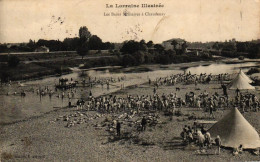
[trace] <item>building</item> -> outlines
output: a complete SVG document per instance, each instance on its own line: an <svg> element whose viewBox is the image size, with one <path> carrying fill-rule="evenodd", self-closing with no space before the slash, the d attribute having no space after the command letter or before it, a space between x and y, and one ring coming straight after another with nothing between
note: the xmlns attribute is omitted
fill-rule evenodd
<svg viewBox="0 0 260 162"><path fill-rule="evenodd" d="M162 42L162 46L166 49L165 50L173 49L172 41L176 40L175 41L179 44L176 45L176 49L181 49L182 48L182 44L186 41L184 39L176 38L172 38L174 39L170 39Z"/></svg>
<svg viewBox="0 0 260 162"><path fill-rule="evenodd" d="M37 47L35 50L35 52L47 52L45 53L49 52L49 48L45 46L39 46L41 47Z"/></svg>
<svg viewBox="0 0 260 162"><path fill-rule="evenodd" d="M189 55L195 56L199 56L200 55L199 51L191 51L187 50L186 54Z"/></svg>

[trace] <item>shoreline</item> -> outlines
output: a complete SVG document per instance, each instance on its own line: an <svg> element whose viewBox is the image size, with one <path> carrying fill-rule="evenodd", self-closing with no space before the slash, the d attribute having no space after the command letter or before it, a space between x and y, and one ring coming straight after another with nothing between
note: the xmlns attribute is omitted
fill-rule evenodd
<svg viewBox="0 0 260 162"><path fill-rule="evenodd" d="M125 70L122 72L127 72L131 73L136 67L156 67L157 69L161 69L163 70L167 68L160 67L158 67L162 65L160 64L144 64L142 65L136 66L132 66L124 68L125 67L119 66L104 66L106 67L100 66L100 67L82 68L83 69L79 68L79 69L83 71L94 70L103 70L107 67L110 67L110 69L121 69ZM199 61L184 63L168 64L163 66L173 67L177 67L181 68L185 65L188 64L192 64L192 66L185 66L185 68L191 67L195 67L200 65L205 66L203 65L208 65L211 63L213 63L218 61L220 60L217 60L213 61ZM29 79L22 79L14 80L14 82L23 82L32 81L41 80L46 78L51 77L61 76L73 73L73 72L74 71L69 68L78 68L77 66L73 67L68 68L71 70L72 71L65 72L61 75L57 73L55 74L47 75L43 75L39 77L33 77ZM146 71L135 71L138 72L148 72ZM131 70L126 70L129 69ZM153 71L152 69L151 71Z"/></svg>
<svg viewBox="0 0 260 162"><path fill-rule="evenodd" d="M205 66L209 65L213 63L222 63L220 62L227 64L236 64L248 62L260 62L260 60L258 59L237 60L236 60L233 58L219 58L214 60L200 61L189 62L170 64L163 65L159 64L142 64L142 65L126 67L120 66L115 65L115 66L102 66L86 68L79 68L79 70L87 71L88 70L104 70L108 67L111 69L117 70L119 69L124 70L121 72L129 72L127 73L136 72L148 72L145 70L135 71L135 68L148 67L146 68L152 67L152 68L148 70L154 71L152 70L159 70L157 69L163 70L168 68L169 70L172 68L176 67L180 69L180 70L184 70L190 67L195 67L201 65L201 66ZM70 66L72 67L68 67L68 71L63 73L61 76L58 71L53 74L47 75L49 74L44 74L41 76L34 76L28 78L30 79L23 79L23 76L22 78L13 80L15 82L19 82L34 81L44 79L50 77L62 76L64 75L73 73L73 69L72 71L71 68L78 68L78 66ZM28 75L32 74L33 73L29 73ZM37 72L40 73L42 72Z"/></svg>
<svg viewBox="0 0 260 162"><path fill-rule="evenodd" d="M46 115L50 114L54 112L58 112L65 109L72 109L67 106L63 106L65 107L56 107L54 108L53 106L53 110L49 111L43 113L38 115L32 116L22 119L16 121L8 122L4 122L0 123L0 126L6 126L15 124L20 123L21 123L33 120L44 117ZM113 92L105 93L107 94L101 94L94 97L97 97L111 95L116 95L117 93L121 93L121 91L132 89L137 87L143 85L147 84L149 82L144 82L146 83L132 85L128 86L123 89L120 89ZM72 105L72 108L76 106L74 105ZM76 99L78 98L74 98L72 99Z"/></svg>

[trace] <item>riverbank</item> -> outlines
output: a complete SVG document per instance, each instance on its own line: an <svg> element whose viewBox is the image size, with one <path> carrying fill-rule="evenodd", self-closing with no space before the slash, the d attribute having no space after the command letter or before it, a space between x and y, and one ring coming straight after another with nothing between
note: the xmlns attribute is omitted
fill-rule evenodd
<svg viewBox="0 0 260 162"><path fill-rule="evenodd" d="M109 56L104 55L96 56L89 56L82 59L76 55L75 54L71 54L61 55L64 57L57 56L53 56L49 54L47 55L39 55L39 57L34 55L32 56L27 56L22 55L18 57L21 59L19 64L15 67L9 67L7 63L5 60L1 60L0 65L0 77L3 82L5 82L9 80L16 81L32 80L39 79L46 77L61 75L67 74L72 72L70 68L73 67L79 67L80 65L85 63L90 60L95 59L98 57L111 57Z"/></svg>
<svg viewBox="0 0 260 162"><path fill-rule="evenodd" d="M38 117L7 125L1 127L0 142L1 148L0 153L2 160L21 161L116 161L210 161L244 161L259 160L259 157L252 155L249 151L245 151L241 154L237 156L232 155L232 150L226 149L222 149L220 155L215 155L216 148L213 146L207 153L197 154L198 147L194 146L187 147L181 144L180 133L184 125L192 125L194 121L189 119L190 114L202 118L208 116L208 113L192 108L183 108L183 115L170 117L164 115L164 113L151 113L156 118L157 124L148 126L146 132L138 132L134 126L134 123L142 118L142 114L133 116L131 120L124 117L124 113L100 114L94 111L77 110L76 107L72 108L64 107ZM132 86L114 93L119 97L124 97L127 95L153 95L153 87L143 83L142 85ZM216 92L221 94L220 84L212 83L208 85L199 84L195 93L198 94L207 89L210 95ZM114 119L119 119L122 124L122 138L117 138L108 129ZM259 119L259 112L248 112L243 114L248 121L260 132ZM194 91L194 85L188 85L176 84L181 89L177 94L183 98L186 92ZM177 92L174 86L161 86L157 91L160 96L163 93L167 94ZM83 120L83 122L76 124L73 127L67 128L67 121L64 121L64 116L71 116L72 120L78 121ZM221 110L215 113L217 121L230 110ZM229 91L230 98L234 96L235 92ZM260 97L256 91L255 94Z"/></svg>
<svg viewBox="0 0 260 162"><path fill-rule="evenodd" d="M112 56L102 55L93 57L89 55L82 60L81 58L72 56L73 55L67 55L69 56L64 58L60 58L54 57L53 59L47 60L29 61L28 60L20 63L17 67L13 68L8 67L6 63L0 63L0 74L2 81L7 80L18 81L35 80L44 78L52 76L57 76L71 73L74 68L80 67L80 69L86 70L91 69L89 70L95 69L102 70L104 66L109 66L111 72L123 72L127 73L138 72L144 72L158 70L174 70L179 69L184 70L190 67L201 66L205 66L209 65L213 63L220 63L222 62L228 64L238 64L250 62L259 62L259 59L255 59L251 60L252 59L241 60L226 58L219 57L211 60L201 61L183 62L172 64L165 65L157 64L145 64L137 66L123 67L118 62L117 56ZM253 76L259 76L257 74ZM81 66L84 64L86 66Z"/></svg>
<svg viewBox="0 0 260 162"><path fill-rule="evenodd" d="M10 80L14 81L29 80L38 78L42 78L47 76L60 75L65 73L66 74L71 72L70 68L78 67L81 65L85 65L79 68L85 69L89 69L97 67L110 66L124 66L123 62L124 58L123 56L117 56L105 53L106 54L101 54L89 55L81 59L77 54L73 53L58 53L56 54L43 53L39 54L16 55L14 56L20 58L20 63L15 67L9 67L7 63L8 55L4 55L0 56L0 77L2 82L6 82ZM176 56L175 64L184 63L190 63L195 61L199 62L202 61L214 61L218 59L214 58L207 58L201 57L189 56L183 55L185 56ZM151 64L157 64L155 63L150 63L146 64L142 64L145 66ZM132 65L133 68L137 67ZM144 68L143 71L147 71Z"/></svg>

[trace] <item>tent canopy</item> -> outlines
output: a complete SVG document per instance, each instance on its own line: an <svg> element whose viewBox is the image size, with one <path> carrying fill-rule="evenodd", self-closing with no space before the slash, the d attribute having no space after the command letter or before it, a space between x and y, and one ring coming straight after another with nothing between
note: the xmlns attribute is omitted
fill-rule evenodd
<svg viewBox="0 0 260 162"><path fill-rule="evenodd" d="M245 90L254 89L256 88L248 83L250 82L249 79L252 80L249 78L240 70L240 71L234 80L230 83L229 88L230 89L234 89Z"/></svg>
<svg viewBox="0 0 260 162"><path fill-rule="evenodd" d="M236 148L240 146L242 143L243 147L243 148L250 149L254 149L260 147L260 140L259 135L257 132L251 125L242 115L237 108L233 108L230 112L210 128L209 131L212 137L215 138L219 135L223 146L228 147Z"/></svg>
<svg viewBox="0 0 260 162"><path fill-rule="evenodd" d="M248 82L248 83L252 83L254 81L251 79L240 69L240 70L239 74L243 76Z"/></svg>

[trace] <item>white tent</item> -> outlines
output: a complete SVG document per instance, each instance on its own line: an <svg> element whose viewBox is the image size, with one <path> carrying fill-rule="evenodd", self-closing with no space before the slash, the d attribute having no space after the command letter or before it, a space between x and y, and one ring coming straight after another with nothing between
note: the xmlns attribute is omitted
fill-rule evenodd
<svg viewBox="0 0 260 162"><path fill-rule="evenodd" d="M240 70L239 74L243 76L248 82L248 83L252 83L254 81L251 79L240 69Z"/></svg>
<svg viewBox="0 0 260 162"><path fill-rule="evenodd" d="M255 89L255 87L249 84L249 80L247 80L251 78L249 78L241 71L240 71L236 77L229 85L229 89L236 89L243 90L243 89L247 90L251 89ZM245 76L242 75L244 74Z"/></svg>
<svg viewBox="0 0 260 162"><path fill-rule="evenodd" d="M223 146L228 147L236 148L242 144L244 149L245 148L250 149L254 149L260 147L260 140L259 135L257 132L250 124L242 115L237 108L233 108L230 112L215 124L209 129L212 138L216 139L215 138L219 135Z"/></svg>

